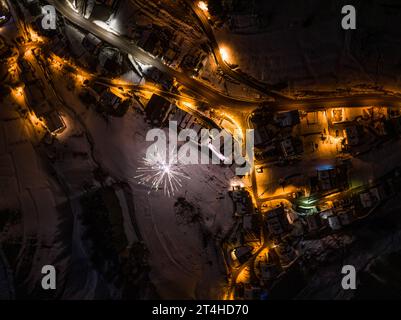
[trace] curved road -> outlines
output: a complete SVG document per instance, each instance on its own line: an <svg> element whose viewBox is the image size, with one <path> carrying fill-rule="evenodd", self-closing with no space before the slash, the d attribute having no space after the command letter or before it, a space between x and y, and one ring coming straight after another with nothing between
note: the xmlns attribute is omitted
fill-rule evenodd
<svg viewBox="0 0 401 320"><path fill-rule="evenodd" d="M397 95L381 94L366 94L364 95L357 95L345 97L336 97L314 98L308 98L300 100L294 100L290 102L273 102L272 107L276 110L291 110L295 109L300 110L316 110L337 107L348 107L346 108L355 107L378 106L394 107L398 108L401 107L401 96Z"/></svg>
<svg viewBox="0 0 401 320"><path fill-rule="evenodd" d="M143 63L148 65L152 65L161 71L170 75L186 87L215 105L228 105L234 107L253 109L259 106L262 102L230 97L214 89L207 85L188 76L187 75L165 65L161 60L152 56L128 40L121 36L116 35L95 24L73 11L65 2L61 3L55 0L47 0L48 3L52 5L68 20L78 26L90 32L102 40L118 48L124 52L132 55Z"/></svg>
<svg viewBox="0 0 401 320"><path fill-rule="evenodd" d="M257 90L262 93L275 98L279 100L286 100L288 101L292 99L285 95L273 90L272 86L261 82L256 79L248 77L246 74L240 73L233 70L229 67L222 57L220 53L220 49L216 39L212 28L207 17L203 12L196 4L196 2L189 0L184 0L186 4L190 7L200 23L200 25L205 34L208 38L212 48L213 54L219 66L223 72L231 77L236 80L248 86Z"/></svg>
<svg viewBox="0 0 401 320"><path fill-rule="evenodd" d="M393 95L379 94L358 95L346 97L338 97L310 98L299 100L292 100L279 95L275 102L261 101L255 101L230 97L209 86L165 65L161 60L152 56L125 38L114 34L108 31L77 14L65 3L61 3L55 0L47 0L48 3L53 5L63 16L76 25L92 33L102 40L118 48L124 52L131 54L145 64L152 65L161 71L169 74L186 87L216 106L227 106L249 112L262 105L272 108L272 110L309 109L314 110L340 106L353 107L358 107L372 105L395 107L401 107L401 97ZM232 73L233 72L222 60L219 53L216 57L223 62L221 66L225 66L225 71Z"/></svg>
<svg viewBox="0 0 401 320"><path fill-rule="evenodd" d="M363 107L368 105L379 106L401 107L401 97L397 96L373 94L363 95L357 95L349 97L342 97L310 98L299 100L294 99L269 89L269 86L255 79L248 78L246 75L239 73L231 69L222 58L219 47L211 26L207 17L201 9L196 4L196 2L189 0L184 0L187 5L189 6L196 16L212 47L215 58L223 72L227 74L234 79L277 99L276 102L270 103L270 106L277 110L302 109L314 109L336 107L340 106L353 107Z"/></svg>

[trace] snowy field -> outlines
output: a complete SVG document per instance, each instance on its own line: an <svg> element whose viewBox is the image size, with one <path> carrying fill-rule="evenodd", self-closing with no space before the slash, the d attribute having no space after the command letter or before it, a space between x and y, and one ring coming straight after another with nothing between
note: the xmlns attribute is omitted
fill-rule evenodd
<svg viewBox="0 0 401 320"><path fill-rule="evenodd" d="M142 161L145 156L146 148L152 143L145 141L146 132L150 129L143 116L137 112L138 106L131 109L121 118L109 117L107 121L94 111L83 106L72 91L71 93L59 82L58 89L62 96L73 108L93 140L93 154L104 170L116 181L127 182L132 190L134 212L130 212L138 225L142 239L150 253L151 280L162 298L216 298L221 297L225 283L225 271L218 242L230 228L232 222L233 204L228 195L234 168L225 168L218 165L198 165L184 166L182 171L192 179L184 179L182 188L172 197L166 197L162 191L151 191L148 187L138 184L139 180L135 178L138 166L143 166ZM86 166L79 167L77 161L72 160L61 164L66 179L73 188L91 177ZM82 128L75 128L77 121L66 121L72 126L59 137L60 142L76 149L85 145L82 139L76 137L77 133L82 132ZM176 204L178 198L183 199L184 207ZM72 113L65 110L64 115Z"/></svg>

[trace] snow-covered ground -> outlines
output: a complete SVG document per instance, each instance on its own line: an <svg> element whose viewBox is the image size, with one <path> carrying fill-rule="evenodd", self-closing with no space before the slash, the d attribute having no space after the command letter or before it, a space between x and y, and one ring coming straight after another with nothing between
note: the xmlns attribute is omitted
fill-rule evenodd
<svg viewBox="0 0 401 320"><path fill-rule="evenodd" d="M322 5L321 1L313 0L306 1L300 6L289 0L265 4L267 12L256 12L266 25L263 29L250 31L230 30L226 27L215 30L215 35L220 45L227 47L231 53L232 63L238 64L243 71L262 81L273 83L284 81L289 83L290 95L305 90L315 90L345 88L364 83L371 86L384 86L391 90L398 90L400 78L398 74L399 62L399 29L391 27L398 24L401 16L399 9L390 11L384 4L359 2L356 6L357 14L357 29L351 32L341 29L341 9L343 4L335 0Z"/></svg>
<svg viewBox="0 0 401 320"><path fill-rule="evenodd" d="M88 127L94 138L96 149L96 153L101 163L114 179L128 181L133 191L135 214L143 240L150 252L151 278L161 297L175 298L216 297L220 294L217 288L223 280L222 268L218 248L215 247L214 236L221 236L229 227L231 223L233 210L231 201L227 193L230 179L234 174L228 169L223 169L218 166L185 166L183 170L192 180L184 180L181 190L173 197L169 198L164 195L162 191L150 193L147 187L138 184L134 177L149 144L145 142L145 134L148 128L142 116L129 112L121 119L111 119L108 124L94 114L87 118ZM180 224L175 211L174 205L178 197L183 197L200 211L201 221L187 224ZM208 237L206 248L201 240L204 236ZM216 200L220 192L224 195L224 199ZM211 235L201 235L208 231ZM211 278L218 281L210 281Z"/></svg>
<svg viewBox="0 0 401 320"><path fill-rule="evenodd" d="M63 218L59 206L66 201L59 187L47 170L46 166L36 148L38 142L37 137L43 130L36 126L27 118L21 117L15 110L12 97L2 102L0 113L0 161L1 165L0 176L0 209L16 210L21 212L23 227L22 243L17 264L14 275L18 283L24 283L26 292L31 292L40 285L41 270L44 265L50 264L57 265L60 271L64 270L65 265L61 263L64 247L59 238L60 232L59 227ZM33 240L37 244L33 247L29 246ZM32 259L25 260L30 255Z"/></svg>
<svg viewBox="0 0 401 320"><path fill-rule="evenodd" d="M142 163L147 147L152 143L145 141L146 133L150 128L136 105L121 118L109 117L107 121L94 111L85 107L76 97L76 93L68 91L60 78L57 82L58 92L81 120L91 138L94 147L93 154L99 164L116 181L127 182L132 190L134 212L130 212L138 225L142 239L150 253L151 280L156 287L158 294L163 298L219 298L222 293L221 287L225 285L225 271L218 243L230 227L232 222L233 204L228 195L231 180L234 175L232 169L214 165L198 165L184 166L182 171L192 178L183 180L181 189L171 198L164 195L163 191L151 191L148 187L138 184L137 169ZM57 165L71 188L79 191L84 179L91 179L89 169L92 165L88 163L89 167L78 165L87 163L68 158ZM59 137L60 142L67 145L69 149L79 150L87 148L83 138L77 138L77 134L83 130L75 121L67 121L68 131ZM193 210L180 210L176 203L178 198L182 198ZM65 109L64 116L71 117L71 112Z"/></svg>

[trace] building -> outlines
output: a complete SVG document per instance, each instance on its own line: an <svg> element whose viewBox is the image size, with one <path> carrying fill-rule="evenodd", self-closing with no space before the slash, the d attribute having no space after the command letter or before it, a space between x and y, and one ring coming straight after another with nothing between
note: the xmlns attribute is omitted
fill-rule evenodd
<svg viewBox="0 0 401 320"><path fill-rule="evenodd" d="M237 261L241 264L245 263L246 262L252 257L252 251L253 251L252 247L248 246L239 246L241 247L234 248L231 253L231 257L233 261Z"/></svg>
<svg viewBox="0 0 401 320"><path fill-rule="evenodd" d="M102 107L106 109L116 109L120 104L122 100L121 98L114 93L109 89L107 89L101 94L100 99L99 101Z"/></svg>
<svg viewBox="0 0 401 320"><path fill-rule="evenodd" d="M124 61L124 55L119 52L118 50L114 50L109 48L105 48L99 52L98 59L99 62L98 69L100 72L110 74L119 74L123 72L124 66L123 67Z"/></svg>
<svg viewBox="0 0 401 320"><path fill-rule="evenodd" d="M273 262L267 257L267 259L260 262L260 270L261 280L264 281L269 281L275 279L280 273L280 268Z"/></svg>
<svg viewBox="0 0 401 320"><path fill-rule="evenodd" d="M291 127L296 125L300 123L300 119L299 112L298 110L291 110L293 111L280 112L275 114L274 116L274 120L277 125L283 128L284 127Z"/></svg>
<svg viewBox="0 0 401 320"><path fill-rule="evenodd" d="M248 191L244 188L236 185L230 193L232 197L235 207L235 215L238 216L243 216L249 214L253 214L254 212L254 207L252 201L252 199Z"/></svg>
<svg viewBox="0 0 401 320"><path fill-rule="evenodd" d="M150 67L144 74L146 80L150 80L161 85L166 91L170 91L172 88L174 83L174 79L169 74L162 72L158 69L154 67Z"/></svg>
<svg viewBox="0 0 401 320"><path fill-rule="evenodd" d="M102 41L94 35L88 32L82 41L82 44L85 49L90 53L93 54L97 54L97 53L100 48L102 44Z"/></svg>
<svg viewBox="0 0 401 320"><path fill-rule="evenodd" d="M163 125L167 119L171 106L171 103L166 99L156 94L153 94L151 98L148 102L145 109L145 114L148 121L154 126L159 127L163 126Z"/></svg>
<svg viewBox="0 0 401 320"><path fill-rule="evenodd" d="M86 88L91 95L92 97L96 99L96 101L100 101L100 98L103 93L109 89L108 87L102 84L96 82L86 86Z"/></svg>
<svg viewBox="0 0 401 320"><path fill-rule="evenodd" d="M346 165L340 165L335 167L331 166L322 166L318 168L317 172L317 176L311 178L311 186L312 192L326 192L336 190L345 190L348 186L348 180L347 169Z"/></svg>
<svg viewBox="0 0 401 320"><path fill-rule="evenodd" d="M244 287L244 299L247 300L259 300L262 293L262 289L260 287L249 284L246 284Z"/></svg>
<svg viewBox="0 0 401 320"><path fill-rule="evenodd" d="M184 129L192 129L199 133L202 128L197 118L194 116L179 108L175 106L172 106L172 110L169 114L169 121L173 121L177 122L177 127L178 131L180 131Z"/></svg>
<svg viewBox="0 0 401 320"><path fill-rule="evenodd" d="M138 46L142 48L145 51L151 54L155 54L156 50L160 44L160 41L156 31L149 30L144 30L140 39L139 38Z"/></svg>
<svg viewBox="0 0 401 320"><path fill-rule="evenodd" d="M41 116L45 124L45 125L50 132L54 134L62 132L66 127L65 123L60 115L56 110L53 110Z"/></svg>
<svg viewBox="0 0 401 320"><path fill-rule="evenodd" d="M251 232L255 230L256 229L254 228L258 226L260 221L259 218L260 216L257 214L245 214L243 217L243 226L244 230Z"/></svg>
<svg viewBox="0 0 401 320"><path fill-rule="evenodd" d="M322 222L319 214L309 214L311 215L306 215L305 219L307 223L308 227L308 231L312 232L315 231L319 230L322 224Z"/></svg>
<svg viewBox="0 0 401 320"><path fill-rule="evenodd" d="M269 281L274 279L280 272L279 268L276 265L276 264L263 261L260 264L261 279L264 281Z"/></svg>
<svg viewBox="0 0 401 320"><path fill-rule="evenodd" d="M378 204L380 202L381 198L379 190L376 186L375 188L372 188L366 192L361 193L359 196L360 196L360 200L363 208L371 208Z"/></svg>
<svg viewBox="0 0 401 320"><path fill-rule="evenodd" d="M266 222L269 233L273 235L274 236L280 236L289 231L290 230L290 226L287 215L286 213L283 205L281 205L276 208L266 212Z"/></svg>
<svg viewBox="0 0 401 320"><path fill-rule="evenodd" d="M336 215L332 214L327 216L327 219L329 226L331 229L336 231L341 229L342 228L339 217Z"/></svg>
<svg viewBox="0 0 401 320"><path fill-rule="evenodd" d="M23 78L27 84L24 89L25 93L26 100L29 107L34 113L37 118L42 120L45 125L50 132L54 134L62 132L66 128L65 124L63 120L52 104L48 101L45 93L45 89L42 82L35 77L34 73L30 69L30 71L24 74ZM23 70L28 70L28 64L26 65L22 64Z"/></svg>
<svg viewBox="0 0 401 320"><path fill-rule="evenodd" d="M277 253L279 257L281 265L286 266L292 262L296 259L297 255L294 249L289 244L285 243L280 243L276 248L275 250Z"/></svg>
<svg viewBox="0 0 401 320"><path fill-rule="evenodd" d="M364 131L363 130L363 126L359 125L351 125L344 128L344 134L346 145L351 146L356 146L360 144L363 136Z"/></svg>
<svg viewBox="0 0 401 320"><path fill-rule="evenodd" d="M338 108L340 109L332 109L331 112L331 116L330 118L333 123L339 123L344 121L344 109Z"/></svg>
<svg viewBox="0 0 401 320"><path fill-rule="evenodd" d="M353 207L349 207L351 208L343 208L329 209L321 212L320 214L321 218L327 221L327 225L333 230L335 231L339 230L344 226L346 226L350 224L354 221L354 215L355 211Z"/></svg>
<svg viewBox="0 0 401 320"><path fill-rule="evenodd" d="M46 101L46 97L44 93L44 89L43 85L39 82L35 83L32 83L28 85L25 86L25 96L27 100L27 102L30 108L39 114L42 114L50 110L49 104Z"/></svg>
<svg viewBox="0 0 401 320"><path fill-rule="evenodd" d="M261 146L266 143L270 140L270 137L269 132L265 126L258 126L260 127L256 127L254 132L255 146Z"/></svg>
<svg viewBox="0 0 401 320"><path fill-rule="evenodd" d="M347 210L340 210L336 212L337 215L342 226L346 226L350 224L354 221L354 214L355 210L353 209L349 209Z"/></svg>
<svg viewBox="0 0 401 320"><path fill-rule="evenodd" d="M260 147L268 143L277 135L278 131L277 127L271 123L271 119L274 115L269 113L268 114L258 111L252 114L251 121L253 125L254 131L254 142L256 147Z"/></svg>
<svg viewBox="0 0 401 320"><path fill-rule="evenodd" d="M303 147L302 142L298 139L292 137L288 137L290 138L285 139L280 142L280 149L281 153L284 158L288 158L301 154L303 151Z"/></svg>
<svg viewBox="0 0 401 320"><path fill-rule="evenodd" d="M27 85L38 81L38 80L35 74L33 66L27 61L24 59L20 59L18 62L21 69L21 77L24 83Z"/></svg>
<svg viewBox="0 0 401 320"><path fill-rule="evenodd" d="M260 227L261 223L259 214L246 214L242 216L243 226L243 234L245 243L259 241L261 236Z"/></svg>

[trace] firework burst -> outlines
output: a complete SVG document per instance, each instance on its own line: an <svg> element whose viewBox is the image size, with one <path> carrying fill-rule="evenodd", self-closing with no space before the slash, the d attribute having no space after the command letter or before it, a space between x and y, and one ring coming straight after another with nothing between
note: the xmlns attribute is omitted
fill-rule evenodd
<svg viewBox="0 0 401 320"><path fill-rule="evenodd" d="M157 150L152 154L143 159L143 167L139 167L136 171L137 175L133 178L138 179L138 183L145 185L150 187L149 194L152 190L156 191L163 190L164 194L169 197L174 195L182 186L183 179L189 179L191 178L182 171L178 161L177 163L171 163L170 161L166 160L162 153Z"/></svg>

